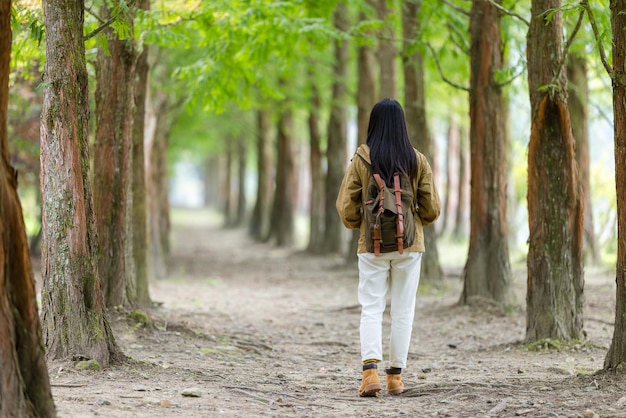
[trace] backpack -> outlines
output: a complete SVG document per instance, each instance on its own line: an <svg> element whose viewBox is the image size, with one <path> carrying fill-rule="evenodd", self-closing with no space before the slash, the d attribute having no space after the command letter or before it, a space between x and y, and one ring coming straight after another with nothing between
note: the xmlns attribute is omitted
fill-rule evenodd
<svg viewBox="0 0 626 418"><path fill-rule="evenodd" d="M365 241L367 251L373 253L377 256L381 253L397 251L402 254L404 249L413 245L416 231L414 213L414 193L411 181L407 175L400 173L394 173L394 189L389 188L378 173L373 173L372 178L366 192L366 198L364 207L365 223ZM371 165L366 162L371 172Z"/></svg>

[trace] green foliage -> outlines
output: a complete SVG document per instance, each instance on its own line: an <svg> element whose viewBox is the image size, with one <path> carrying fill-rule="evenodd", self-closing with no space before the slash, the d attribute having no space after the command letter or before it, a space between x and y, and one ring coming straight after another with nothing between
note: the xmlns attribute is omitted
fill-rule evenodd
<svg viewBox="0 0 626 418"><path fill-rule="evenodd" d="M171 163L178 160L182 157L189 161L200 163L208 156L223 153L226 141L243 138L252 144L256 134L255 120L253 112L239 109L233 104L229 104L228 111L218 114L203 111L200 104L188 111L184 111L177 117L172 126L171 138L168 157Z"/></svg>
<svg viewBox="0 0 626 418"><path fill-rule="evenodd" d="M153 90L168 97L167 117L171 123L169 161L182 157L199 162L208 155L222 152L223 141L244 137L251 143L257 133L253 108L275 108L288 102L296 109L296 128L300 133L309 108L312 86L316 87L323 98L320 107L322 132L330 101L334 40L339 39L351 42L351 68L349 76L349 104L353 104L355 77L354 55L359 45L377 46L377 37L386 24L394 26L399 50L403 45L399 9L382 20L377 19L368 1L347 0L351 22L347 33L338 33L331 20L338 0L172 0L152 2L151 11L133 10L137 3L129 0L92 0L85 16L84 35L90 35L107 20L97 13L105 2L110 10L112 28L120 38L135 38L139 47L150 44ZM426 105L435 136L439 138L451 118L457 118L467 132L468 94L442 81L442 75L460 86L469 86L469 10L471 3L466 0L423 1L420 17L421 32L407 43L402 53L422 52L425 59ZM512 116L517 124L511 131L513 182L519 210L525 210L526 184L526 151L529 123L520 122L527 111L522 103L527 102L527 81L525 77L527 25L522 21L530 18L530 2L503 0L502 7L512 13L502 13L503 52L507 66L495 75L496 81L507 85L506 94L516 98ZM45 57L43 14L40 2L29 0L14 0L12 12L13 41L12 62L12 85L21 82L21 78L38 80ZM611 33L608 0L589 1L599 32L599 41L592 35L587 18L569 51L589 57L591 84L591 108L610 113L610 83L598 57L598 41L603 46L611 62ZM592 171L597 178L593 190L597 216L608 255L616 248L615 237L609 234L613 229L615 203L613 183L602 181L613 176L609 168L601 173ZM574 28L580 9L579 1L568 1L562 6L565 40ZM106 37L101 34L86 41L87 57L92 58L97 50L109 48ZM35 108L14 95L10 98L10 118L24 118L17 110ZM13 137L12 146L34 156L36 144ZM556 9L545 14L551 20ZM367 17L360 21L361 11Z"/></svg>
<svg viewBox="0 0 626 418"><path fill-rule="evenodd" d="M547 25L551 23L554 17L558 12L562 13L563 19L565 22L573 16L575 16L574 19L576 20L578 15L583 11L583 7L580 1L567 1L558 8L549 10L545 12L545 24Z"/></svg>
<svg viewBox="0 0 626 418"><path fill-rule="evenodd" d="M43 19L43 10L40 4L17 0L13 2L11 23L13 31L11 58L10 64L13 78L17 76L23 78L28 79L33 76L33 67L39 69L43 64L45 56L44 42L45 30Z"/></svg>
<svg viewBox="0 0 626 418"><path fill-rule="evenodd" d="M111 11L111 16L115 17L111 25L119 39L127 39L133 37L132 24L133 18L131 10L128 3L123 0L115 1Z"/></svg>
<svg viewBox="0 0 626 418"><path fill-rule="evenodd" d="M501 28L503 43L503 57L505 65L503 69L495 77L496 81L507 86L504 94L509 97L527 95L526 60L526 40L528 31L528 27L522 19L529 19L530 15L530 2L519 2L512 0L503 2L503 7L511 13L521 17L505 14L501 20Z"/></svg>
<svg viewBox="0 0 626 418"><path fill-rule="evenodd" d="M467 92L454 87L444 80L448 80L456 85L469 86L469 20L467 14L468 1L452 1L445 4L430 2L423 2L420 19L422 31L418 40L414 46L421 49L425 59L426 95L427 109L431 118L447 122L451 114L464 115L468 112L468 99ZM466 118L459 118L463 125L467 127Z"/></svg>
<svg viewBox="0 0 626 418"><path fill-rule="evenodd" d="M517 65L515 66L507 66L502 69L495 72L494 77L495 82L501 85L508 84L515 78L519 76L521 72Z"/></svg>
<svg viewBox="0 0 626 418"><path fill-rule="evenodd" d="M601 44L607 54L608 61L612 63L612 37L609 2L608 0L596 0L589 2L590 10L597 27L599 39L596 40L594 36L590 33L590 29L586 29L588 34L584 39L585 45L580 49L584 49L587 54L591 53L595 56L599 57L598 48L598 44ZM594 59L595 62L601 65L599 59ZM603 68L601 72L605 72Z"/></svg>
<svg viewBox="0 0 626 418"><path fill-rule="evenodd" d="M333 57L333 40L337 38L348 39L352 33L338 34L331 23L331 17L336 1L313 2L309 1L272 2L247 0L234 2L228 1L204 2L196 8L188 8L185 1L161 3L148 12L138 11L134 36L144 43L153 43L152 51L157 49L152 81L158 90L166 90L170 101L182 105L173 112L169 111L172 121L169 150L170 163L183 155L185 159L199 162L208 155L223 151L222 145L227 138L243 138L251 144L256 135L256 123L250 108L270 108L289 101L302 111L308 109L311 85L316 84L323 100L329 95L331 79L327 76L331 69ZM313 73L315 79L306 77ZM286 84L279 80L290 80Z"/></svg>
<svg viewBox="0 0 626 418"><path fill-rule="evenodd" d="M187 102L193 108L199 103L206 110L221 112L227 102L233 101L244 107L249 107L261 97L283 99L283 94L275 81L280 77L292 77L292 64L304 57L309 50L325 46L336 34L328 20L320 16L325 14L323 8L317 7L310 17L305 1L273 2L248 0L203 2L192 10L181 7L164 6L139 15L138 29L143 35L146 42L153 43L170 51L177 49L185 51L186 59L179 61L172 71L174 77L189 95Z"/></svg>

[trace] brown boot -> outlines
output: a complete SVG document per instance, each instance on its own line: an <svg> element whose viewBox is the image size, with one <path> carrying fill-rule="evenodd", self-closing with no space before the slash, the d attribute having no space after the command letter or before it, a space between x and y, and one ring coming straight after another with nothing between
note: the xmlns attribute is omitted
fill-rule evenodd
<svg viewBox="0 0 626 418"><path fill-rule="evenodd" d="M375 397L382 388L380 382L377 371L377 363L370 363L363 366L362 379L363 377L362 383L359 389L359 395L362 397Z"/></svg>
<svg viewBox="0 0 626 418"><path fill-rule="evenodd" d="M404 385L401 379L401 370L403 369L397 368L390 368L386 370L386 380L387 390L390 395L396 395L401 394L404 390Z"/></svg>

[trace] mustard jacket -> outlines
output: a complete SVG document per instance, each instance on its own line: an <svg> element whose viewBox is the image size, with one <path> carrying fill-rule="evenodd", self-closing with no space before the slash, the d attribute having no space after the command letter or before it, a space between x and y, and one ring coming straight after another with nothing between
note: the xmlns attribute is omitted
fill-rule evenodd
<svg viewBox="0 0 626 418"><path fill-rule="evenodd" d="M362 207L366 197L366 191L371 179L371 174L368 167L361 158L357 158L357 154L371 164L368 145L360 145L350 162L342 182L336 202L336 207L343 224L350 229L360 229L357 253L366 253L365 236ZM417 157L417 174L414 186L417 210L415 218L416 226L416 236L413 245L406 250L410 252L425 252L423 227L432 223L438 218L441 208L441 202L434 181L431 167L424 155L415 150Z"/></svg>

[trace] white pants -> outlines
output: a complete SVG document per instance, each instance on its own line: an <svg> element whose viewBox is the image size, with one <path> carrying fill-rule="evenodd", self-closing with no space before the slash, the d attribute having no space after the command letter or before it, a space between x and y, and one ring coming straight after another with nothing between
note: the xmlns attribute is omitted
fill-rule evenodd
<svg viewBox="0 0 626 418"><path fill-rule="evenodd" d="M414 316L416 295L420 277L422 252L405 252L401 254L397 252L383 253L376 257L373 253L358 253L359 284L358 291L358 299L361 306L360 335L362 361L370 359L383 360L382 345L382 324L387 295L390 294L390 303L391 327L389 367L405 368L407 360L411 337Z"/></svg>

